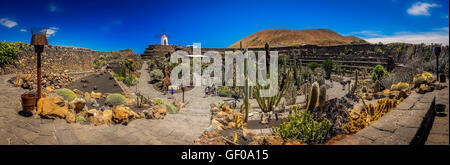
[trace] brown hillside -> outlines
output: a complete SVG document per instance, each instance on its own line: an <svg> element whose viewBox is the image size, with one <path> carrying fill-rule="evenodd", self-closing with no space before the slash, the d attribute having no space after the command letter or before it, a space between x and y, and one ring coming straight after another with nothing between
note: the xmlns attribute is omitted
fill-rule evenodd
<svg viewBox="0 0 450 165"><path fill-rule="evenodd" d="M291 46L305 44L320 45L324 46L331 45L336 45L349 44L353 41L358 42L363 39L352 36L343 36L331 30L327 29L269 29L267 30L259 31L236 42L227 48L239 48L240 42L242 40L243 47L247 46L249 48L259 48L263 47L267 41L271 47L286 46Z"/></svg>

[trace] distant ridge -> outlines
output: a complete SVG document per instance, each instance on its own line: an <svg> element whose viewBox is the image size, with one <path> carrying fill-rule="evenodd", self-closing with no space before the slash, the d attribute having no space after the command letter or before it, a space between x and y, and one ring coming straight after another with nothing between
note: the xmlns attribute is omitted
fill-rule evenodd
<svg viewBox="0 0 450 165"><path fill-rule="evenodd" d="M262 30L248 36L236 42L227 48L239 48L241 40L244 47L253 48L260 48L264 47L265 43L269 43L271 47L292 46L304 44L319 45L323 46L336 45L351 44L352 42L363 43L367 43L367 42L357 37L351 36L343 36L331 30L327 29L269 29L265 30Z"/></svg>

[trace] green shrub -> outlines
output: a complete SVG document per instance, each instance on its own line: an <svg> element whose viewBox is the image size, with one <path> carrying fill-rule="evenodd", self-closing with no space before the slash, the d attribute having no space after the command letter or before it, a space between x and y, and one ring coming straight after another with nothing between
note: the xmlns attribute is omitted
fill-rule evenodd
<svg viewBox="0 0 450 165"><path fill-rule="evenodd" d="M107 105L114 106L123 105L127 103L127 101L126 97L121 94L117 93L113 93L115 94L109 94L106 98L105 102Z"/></svg>
<svg viewBox="0 0 450 165"><path fill-rule="evenodd" d="M380 80L386 73L387 75L387 72L382 65L377 65L372 71L371 75L373 80Z"/></svg>
<svg viewBox="0 0 450 165"><path fill-rule="evenodd" d="M232 96L232 92L231 89L227 88L219 87L217 89L217 94L221 97L230 97Z"/></svg>
<svg viewBox="0 0 450 165"><path fill-rule="evenodd" d="M86 122L86 118L85 120L84 116L80 115L79 114L76 118L76 123L78 123L82 124Z"/></svg>
<svg viewBox="0 0 450 165"><path fill-rule="evenodd" d="M148 68L151 69L155 68L156 66L155 62L151 60L147 60Z"/></svg>
<svg viewBox="0 0 450 165"><path fill-rule="evenodd" d="M294 107L293 113L288 116L285 120L283 120L279 127L274 127L272 131L286 140L289 139L298 139L308 144L321 144L325 143L326 137L329 131L331 126L331 122L325 119L319 118L321 119L313 119L310 112L300 112L297 107Z"/></svg>
<svg viewBox="0 0 450 165"><path fill-rule="evenodd" d="M163 105L168 104L167 101L161 98L155 98L151 100L151 103L154 104L159 104Z"/></svg>
<svg viewBox="0 0 450 165"><path fill-rule="evenodd" d="M75 99L77 96L72 90L64 88L60 88L62 89L56 89L54 92L58 95L62 97L64 98L62 99L69 101L69 102Z"/></svg>
<svg viewBox="0 0 450 165"><path fill-rule="evenodd" d="M121 80L125 85L130 86L131 86L137 83L138 80L136 76L132 75L130 75L125 77Z"/></svg>
<svg viewBox="0 0 450 165"><path fill-rule="evenodd" d="M150 77L155 80L162 80L164 77L164 75L162 71L163 70L157 69L153 70L150 72Z"/></svg>
<svg viewBox="0 0 450 165"><path fill-rule="evenodd" d="M24 44L21 42L12 42L2 41L4 42L0 42L0 66L4 66L8 64L10 64L15 60L17 59L17 55L20 51L20 49L24 47Z"/></svg>
<svg viewBox="0 0 450 165"><path fill-rule="evenodd" d="M99 69L106 65L107 64L106 59L107 58L103 55L101 55L96 59L94 61L94 67L95 69Z"/></svg>
<svg viewBox="0 0 450 165"><path fill-rule="evenodd" d="M178 113L178 109L172 104L165 104L166 107L170 114L174 114Z"/></svg>
<svg viewBox="0 0 450 165"><path fill-rule="evenodd" d="M322 63L322 67L325 71L328 78L329 76L330 78L332 70L333 66L334 65L332 60L329 59L325 61Z"/></svg>
<svg viewBox="0 0 450 165"><path fill-rule="evenodd" d="M319 68L319 64L315 62L312 62L308 64L308 66L313 72L318 66Z"/></svg>

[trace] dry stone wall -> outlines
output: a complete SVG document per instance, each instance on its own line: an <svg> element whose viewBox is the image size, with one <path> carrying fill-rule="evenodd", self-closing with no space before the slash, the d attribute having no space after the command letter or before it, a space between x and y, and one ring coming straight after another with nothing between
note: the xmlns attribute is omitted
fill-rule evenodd
<svg viewBox="0 0 450 165"><path fill-rule="evenodd" d="M103 55L112 57L129 56L136 56L131 49L127 49L116 51L95 51L90 49L82 48L67 47L55 46L46 47L42 56L42 73L60 73L65 71L72 72L79 72L90 71L94 69L94 61L98 56ZM25 46L18 55L18 59L12 64L5 66L4 68L0 68L0 74L10 74L17 73L30 74L36 72L36 59L37 55L34 51L34 48L31 46Z"/></svg>
<svg viewBox="0 0 450 165"><path fill-rule="evenodd" d="M300 58L304 58L320 56L326 56L343 58L348 59L354 58L381 59L376 61L386 61L386 59L391 57L394 63L403 64L415 58L424 58L427 60L433 60L436 58L432 54L432 45L416 44L393 43L395 44L367 44L349 45L327 46L305 45L282 47L274 47L269 50L274 51L278 51L278 54L282 54L291 56L296 54ZM188 48L184 47L180 48L172 45L168 46L156 45L149 45L142 57L148 59L159 59L178 50L182 50L186 51L190 54L192 54L192 48ZM234 48L202 48L202 55L208 51L216 51L223 55L225 54L225 51L235 51L240 49ZM449 57L448 46L443 46L441 55L445 57ZM249 48L249 50L256 51L263 51L263 48Z"/></svg>

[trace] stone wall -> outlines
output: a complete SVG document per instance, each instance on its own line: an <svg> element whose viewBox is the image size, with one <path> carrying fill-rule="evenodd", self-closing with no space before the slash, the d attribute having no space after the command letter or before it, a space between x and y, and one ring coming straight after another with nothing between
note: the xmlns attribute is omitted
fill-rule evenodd
<svg viewBox="0 0 450 165"><path fill-rule="evenodd" d="M278 51L278 54L291 55L297 55L301 57L326 56L335 56L349 58L355 57L358 58L362 57L365 58L383 58L383 60L391 56L395 63L403 64L414 58L423 57L428 60L434 60L435 56L432 55L432 46L421 44L409 44L397 43L395 44L388 44L384 45L378 44L367 44L349 45L327 46L305 45L282 47L274 47L270 49L273 51ZM159 59L163 56L166 56L178 50L182 50L186 51L190 54L192 54L192 48L187 48L185 47L181 48L173 46L149 45L142 57L149 59ZM216 51L223 55L224 55L225 51L235 51L240 49L234 48L202 48L202 54L208 51ZM443 46L441 56L449 57L448 46ZM249 48L249 50L258 51L263 51L263 48Z"/></svg>
<svg viewBox="0 0 450 165"><path fill-rule="evenodd" d="M335 143L337 145L411 145L422 145L424 144L432 125L436 93L439 91L435 91L424 94L418 94L416 93L412 94L408 97L395 108L379 119L372 124L353 135ZM449 90L445 88L444 90Z"/></svg>
<svg viewBox="0 0 450 165"><path fill-rule="evenodd" d="M46 47L43 52L41 57L42 63L42 73L60 73L66 70L69 72L81 72L93 70L94 66L93 62L99 55L103 55L111 57L132 56L136 56L131 49L127 49L116 51L95 51L90 49L82 48L67 47L55 46ZM3 68L0 68L0 74L22 73L26 74L35 73L36 71L36 59L37 55L34 51L34 48L31 46L25 46L18 55L18 59L12 64L8 65Z"/></svg>

